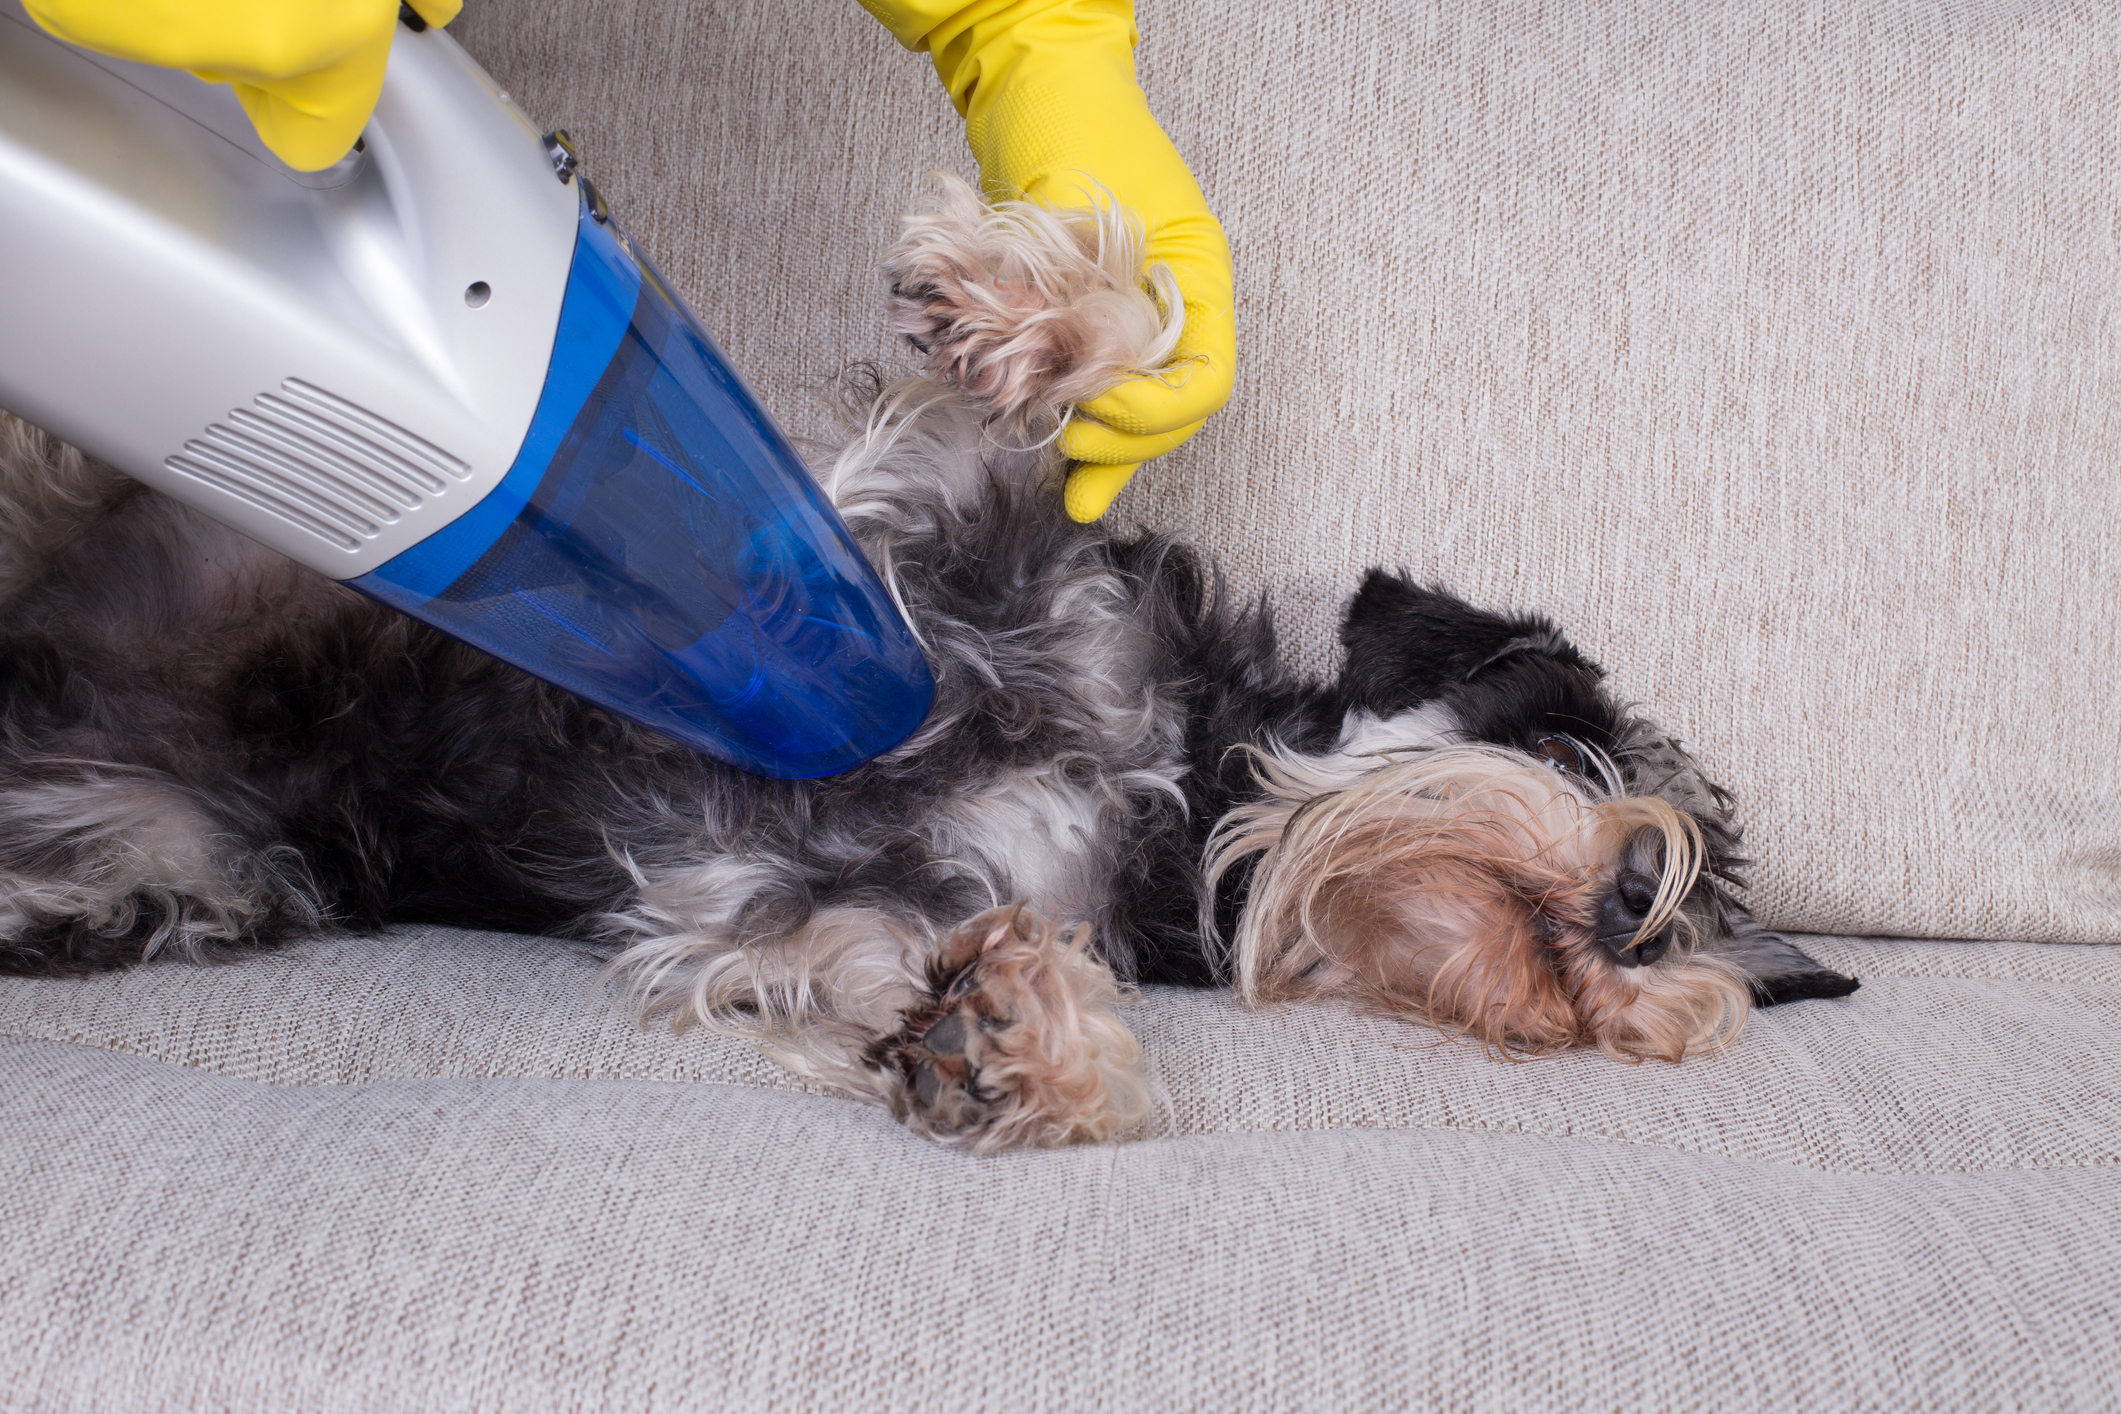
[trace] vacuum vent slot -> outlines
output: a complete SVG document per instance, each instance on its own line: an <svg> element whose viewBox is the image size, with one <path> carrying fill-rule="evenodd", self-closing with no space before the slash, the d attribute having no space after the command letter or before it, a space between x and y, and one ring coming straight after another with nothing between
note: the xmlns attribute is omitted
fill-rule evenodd
<svg viewBox="0 0 2121 1414"><path fill-rule="evenodd" d="M340 548L352 551L374 534L375 526L346 514L344 510L291 485L270 469L223 455L201 441L187 442L184 453L166 459L167 466L282 518Z"/></svg>
<svg viewBox="0 0 2121 1414"><path fill-rule="evenodd" d="M238 408L166 460L167 466L285 520L339 548L353 551L454 482L468 480L471 467L440 448L353 403L292 377L278 391L259 394L251 408Z"/></svg>
<svg viewBox="0 0 2121 1414"><path fill-rule="evenodd" d="M368 410L297 378L284 379L281 390L288 398L338 430L349 442L403 472L432 493L444 489L445 479L462 483L470 478L473 469L461 459ZM259 398L260 403L281 401L269 393Z"/></svg>
<svg viewBox="0 0 2121 1414"><path fill-rule="evenodd" d="M420 505L424 495L442 490L442 483L430 473L413 467L383 451L348 436L344 429L269 393L257 399L254 410L237 410L230 420L308 460L335 468L341 476L352 478L391 505L411 509Z"/></svg>

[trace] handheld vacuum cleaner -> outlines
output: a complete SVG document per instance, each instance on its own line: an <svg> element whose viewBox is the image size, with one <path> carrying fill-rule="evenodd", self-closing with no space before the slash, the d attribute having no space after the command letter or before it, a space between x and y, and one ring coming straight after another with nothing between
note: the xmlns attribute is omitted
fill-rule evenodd
<svg viewBox="0 0 2121 1414"><path fill-rule="evenodd" d="M684 303L612 219L563 134L541 135L446 34L399 27L375 117L348 158L318 173L293 171L260 144L232 91L185 74L109 58L52 40L11 0L0 0L0 406L280 552L532 673L748 771L800 778L842 771L894 746L922 722L935 688L917 642L803 463Z"/></svg>

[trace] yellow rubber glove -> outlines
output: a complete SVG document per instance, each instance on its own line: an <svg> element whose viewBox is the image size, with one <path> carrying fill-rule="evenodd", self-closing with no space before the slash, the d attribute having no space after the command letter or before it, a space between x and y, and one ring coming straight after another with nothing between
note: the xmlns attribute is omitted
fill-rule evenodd
<svg viewBox="0 0 2121 1414"><path fill-rule="evenodd" d="M1136 33L1128 0L860 0L907 47L928 52L966 127L989 196L1024 196L1052 206L1080 206L1114 199L1144 219L1150 260L1172 267L1185 305L1185 325L1173 363L1162 377L1130 380L1083 406L1063 434L1063 450L1080 464L1066 485L1067 512L1081 522L1101 517L1141 462L1177 447L1228 401L1234 383L1235 343L1231 258L1226 238L1180 155L1151 113L1136 80L1133 57Z"/></svg>
<svg viewBox="0 0 2121 1414"><path fill-rule="evenodd" d="M189 70L204 80L231 85L265 145L291 167L317 171L345 157L366 126L380 94L399 9L398 0L24 0L27 11L43 28L62 40L118 58ZM446 25L460 11L462 0L409 0L414 10L430 25Z"/></svg>

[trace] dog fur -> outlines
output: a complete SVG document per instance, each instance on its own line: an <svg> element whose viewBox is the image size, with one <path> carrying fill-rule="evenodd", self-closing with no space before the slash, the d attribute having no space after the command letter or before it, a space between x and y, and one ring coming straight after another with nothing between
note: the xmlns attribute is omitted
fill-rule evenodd
<svg viewBox="0 0 2121 1414"><path fill-rule="evenodd" d="M1679 1058L1729 1042L1753 1007L1855 989L1752 920L1736 901L1742 863L1731 799L1669 735L1604 692L1600 672L1544 617L1489 613L1401 574L1373 570L1350 601L1341 630L1347 665L1332 682L1299 678L1280 659L1268 607L1232 603L1199 555L1160 535L1126 539L1061 515L1055 434L1070 405L1169 359L1182 308L1123 215L985 204L959 183L909 225L890 263L895 325L926 359L923 377L861 386L867 422L820 475L921 639L939 684L934 712L900 747L843 776L795 783L750 777L484 656L11 422L3 435L0 607L0 969L33 975L233 956L327 924L366 930L407 919L598 939L642 1012L744 1032L802 1074L888 1106L918 1132L976 1149L1103 1140L1145 1116L1140 1050L1119 1016L1122 989L1142 982L1232 986L1250 1004L1322 998L1430 1023L1511 1056L1593 1045L1621 1061Z"/></svg>

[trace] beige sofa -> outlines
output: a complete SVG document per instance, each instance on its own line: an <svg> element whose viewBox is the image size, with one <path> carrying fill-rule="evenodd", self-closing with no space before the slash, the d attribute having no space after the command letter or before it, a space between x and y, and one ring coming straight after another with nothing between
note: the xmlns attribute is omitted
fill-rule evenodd
<svg viewBox="0 0 2121 1414"><path fill-rule="evenodd" d="M1365 563L1400 563L1489 603L1548 610L1737 789L1753 826L1761 914L1865 986L1851 998L1763 1011L1726 1054L1629 1068L1589 1054L1510 1065L1419 1028L1312 1006L1249 1014L1223 996L1152 988L1131 1010L1160 1096L1150 1133L1109 1146L974 1160L915 1140L877 1111L811 1092L739 1042L637 1029L593 985L597 962L564 942L408 928L377 938L326 936L237 966L0 985L0 1408L24 1410L2110 1408L2121 1395L2121 635L2121 8L2085 3L1354 3L1309 7L1142 0L1144 82L1233 235L1245 361L1237 404L1123 498L1119 514L1214 546L1242 588L1271 587L1299 658L1329 668L1334 607ZM796 432L827 437L824 380L852 358L891 359L872 269L926 168L966 166L955 121L927 71L849 3L475 0L455 31L536 119L572 128L601 187Z"/></svg>

